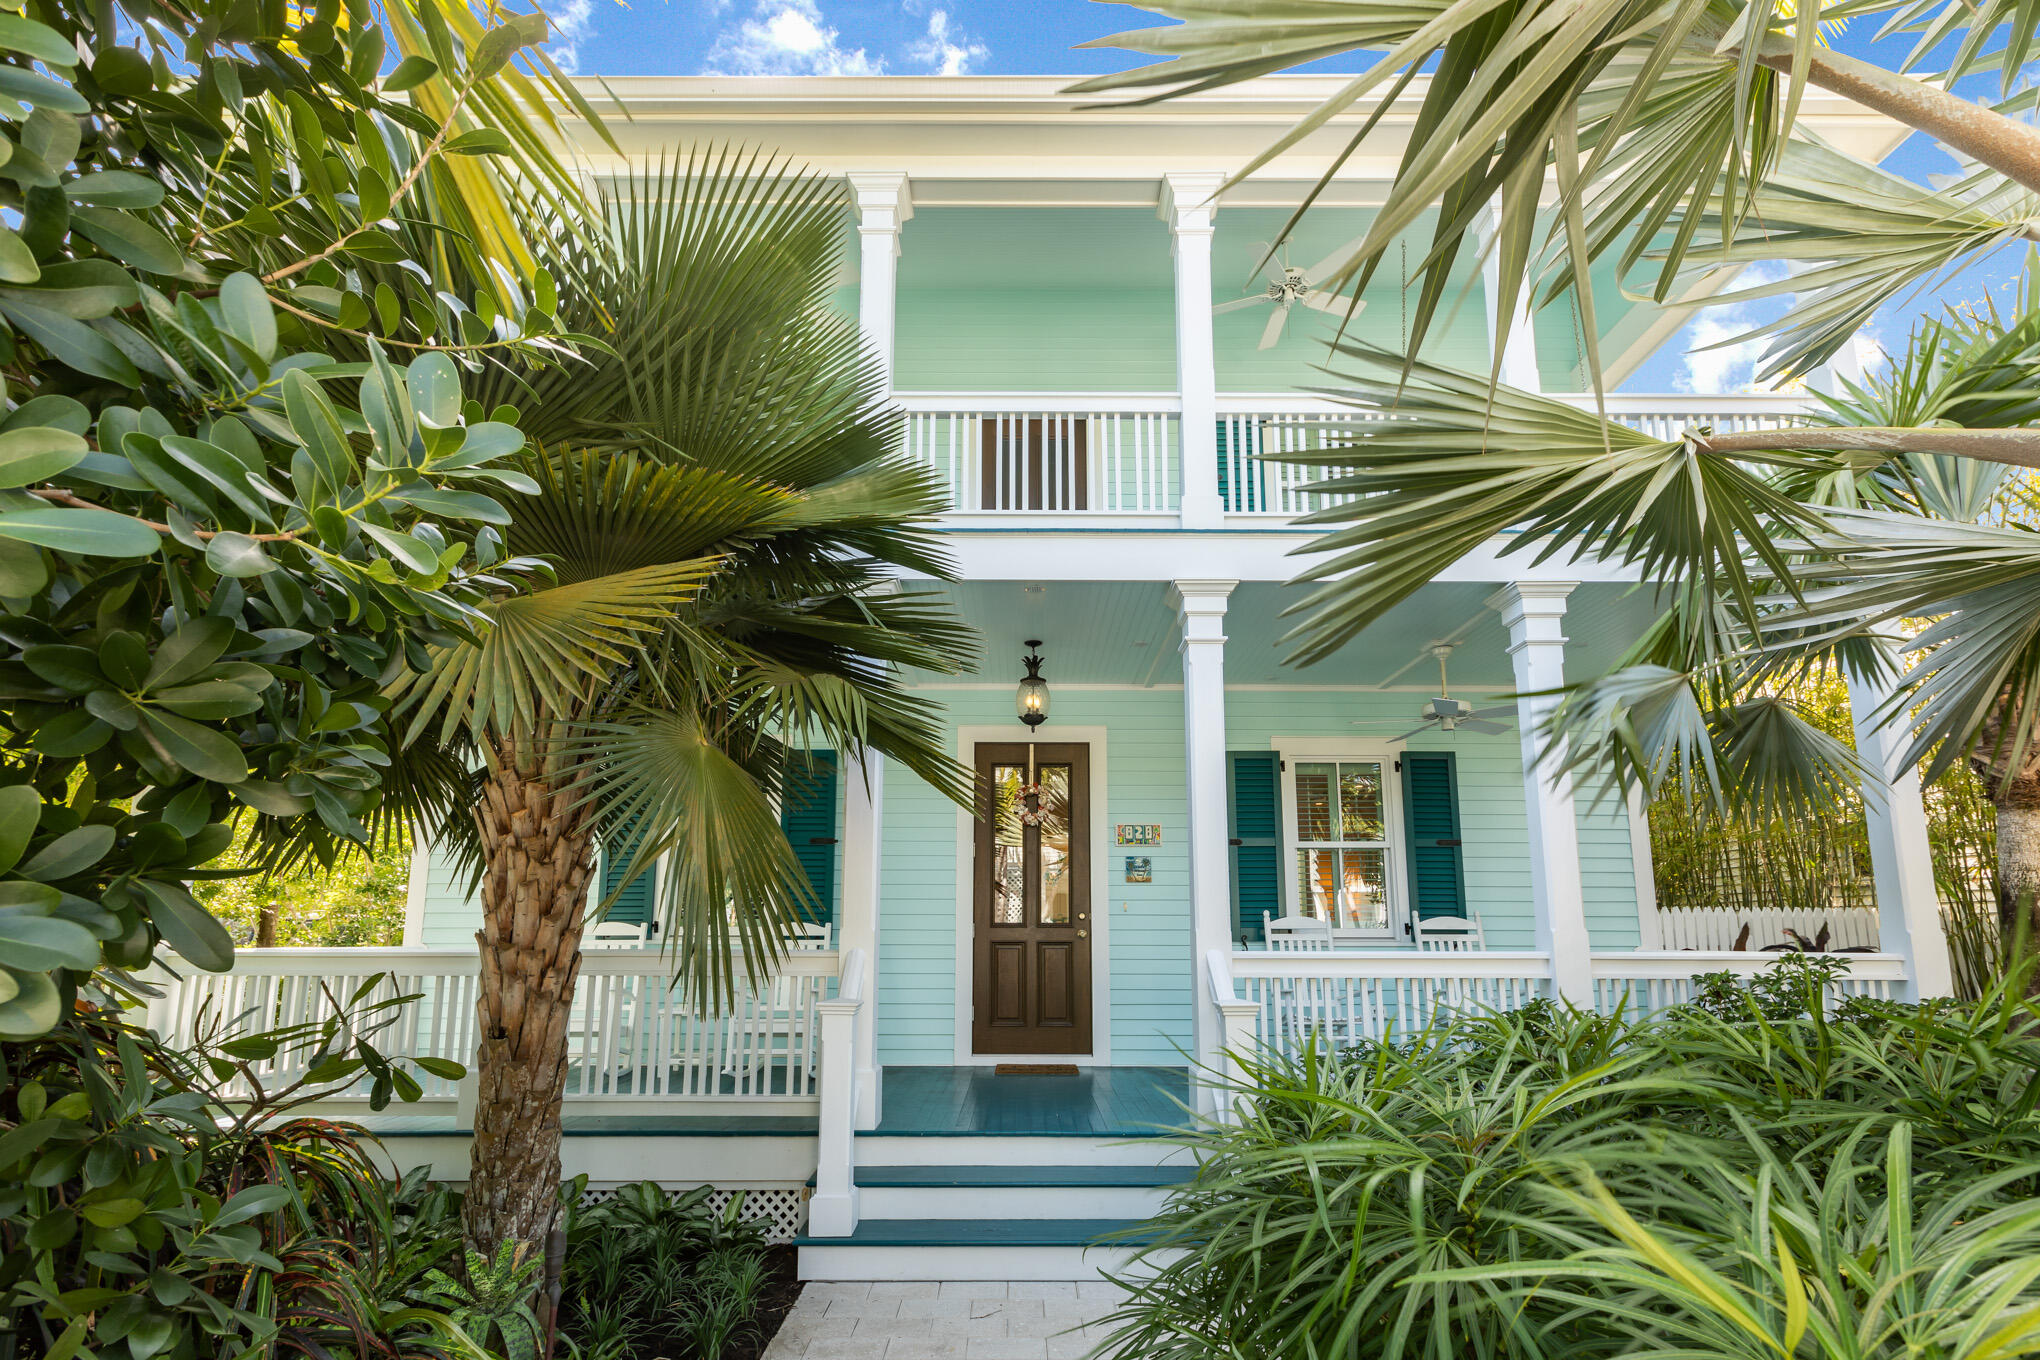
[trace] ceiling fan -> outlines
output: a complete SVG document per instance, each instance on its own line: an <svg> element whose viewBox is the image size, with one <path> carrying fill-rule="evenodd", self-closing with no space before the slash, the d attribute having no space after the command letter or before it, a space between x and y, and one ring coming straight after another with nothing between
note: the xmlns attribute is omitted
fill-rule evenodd
<svg viewBox="0 0 2040 1360"><path fill-rule="evenodd" d="M1424 703L1421 726L1390 738L1398 741L1433 731L1451 732L1461 729L1490 734L1506 732L1509 725L1492 719L1513 716L1516 711L1513 704L1477 709L1471 703L1450 696L1446 662L1457 644L1437 643L1428 648L1438 661L1440 674L1440 693ZM1353 725L1370 725L1384 720L1364 720Z"/></svg>
<svg viewBox="0 0 2040 1360"><path fill-rule="evenodd" d="M1292 309L1298 304L1323 312L1358 314L1365 304L1352 305L1351 300L1336 292L1315 289L1309 280L1335 266L1336 260L1328 260L1309 270L1292 267L1288 261L1285 241L1279 251L1277 271L1270 274L1264 292L1213 306L1214 315L1270 303L1274 309L1263 331L1258 348L1264 350L1271 348L1279 341ZM1267 253L1266 243L1257 243L1257 250Z"/></svg>

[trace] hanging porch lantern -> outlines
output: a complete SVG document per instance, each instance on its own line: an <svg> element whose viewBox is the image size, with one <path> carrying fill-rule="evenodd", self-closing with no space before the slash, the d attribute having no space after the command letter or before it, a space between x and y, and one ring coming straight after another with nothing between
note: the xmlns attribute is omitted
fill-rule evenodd
<svg viewBox="0 0 2040 1360"><path fill-rule="evenodd" d="M1045 722L1049 712L1049 686L1039 673L1043 660L1038 654L1039 639L1025 641L1031 652L1023 661L1027 673L1019 683L1016 694L1016 710L1019 720L1031 730Z"/></svg>

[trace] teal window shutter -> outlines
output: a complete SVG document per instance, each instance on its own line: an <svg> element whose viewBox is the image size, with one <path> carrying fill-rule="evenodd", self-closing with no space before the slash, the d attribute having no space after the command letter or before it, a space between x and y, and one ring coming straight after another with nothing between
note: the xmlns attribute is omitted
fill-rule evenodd
<svg viewBox="0 0 2040 1360"><path fill-rule="evenodd" d="M604 843L601 899L607 901L616 896L602 917L605 921L633 925L656 925L654 913L655 894L652 869L647 870L618 893L622 874L628 868L642 841L642 835L633 828L612 836L613 843Z"/></svg>
<svg viewBox="0 0 2040 1360"><path fill-rule="evenodd" d="M835 897L835 856L837 841L837 760L832 750L815 750L790 757L781 804L781 826L806 873L819 906L819 923L832 923Z"/></svg>
<svg viewBox="0 0 2040 1360"><path fill-rule="evenodd" d="M1226 511L1251 513L1264 509L1260 465L1253 461L1260 452L1260 427L1255 419L1243 416L1219 417L1216 430L1219 491L1221 504ZM1240 447L1235 451L1231 445L1237 433ZM1238 466L1237 484L1234 477L1235 453Z"/></svg>
<svg viewBox="0 0 2040 1360"><path fill-rule="evenodd" d="M1236 938L1259 938L1264 915L1281 917L1280 780L1279 758L1273 750L1229 753L1229 817L1231 882Z"/></svg>
<svg viewBox="0 0 2040 1360"><path fill-rule="evenodd" d="M1455 755L1445 752L1405 752L1400 759L1409 878L1409 899L1418 918L1468 915L1458 803Z"/></svg>

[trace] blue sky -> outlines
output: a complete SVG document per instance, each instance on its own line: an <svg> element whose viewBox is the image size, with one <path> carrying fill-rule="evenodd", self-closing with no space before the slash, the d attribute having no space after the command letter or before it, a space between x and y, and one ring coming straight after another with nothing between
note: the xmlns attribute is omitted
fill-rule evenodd
<svg viewBox="0 0 2040 1360"><path fill-rule="evenodd" d="M585 75L728 74L736 75L983 74L1077 74L1122 69L1141 60L1121 50L1080 48L1088 40L1161 21L1158 16L1131 6L1080 0L644 0L627 6L615 0L555 0L546 6L560 31L551 50L563 64ZM1624 386L1634 391L1747 391L1759 346L1709 347L1775 315L1790 303L1705 311ZM1914 315L2007 286L2017 270L2016 253L1971 267L1927 293L1898 300L1875 320L1868 338L1889 348L1900 345ZM1952 162L1926 138L1915 135L1886 164L1915 181L1952 169ZM1834 40L1845 51L1891 64L1904 54L1904 40L1875 44L1871 38L1882 15L1855 22Z"/></svg>

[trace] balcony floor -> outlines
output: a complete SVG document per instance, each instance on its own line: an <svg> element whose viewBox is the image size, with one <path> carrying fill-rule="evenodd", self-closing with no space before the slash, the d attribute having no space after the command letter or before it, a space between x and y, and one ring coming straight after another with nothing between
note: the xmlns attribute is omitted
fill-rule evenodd
<svg viewBox="0 0 2040 1360"><path fill-rule="evenodd" d="M989 1067L887 1066L883 1074L882 1115L876 1134L883 1136L1019 1135L1026 1136L1143 1137L1174 1131L1185 1125L1189 1091L1188 1069L1157 1067L1101 1067L1080 1069L1077 1075L999 1074Z"/></svg>

